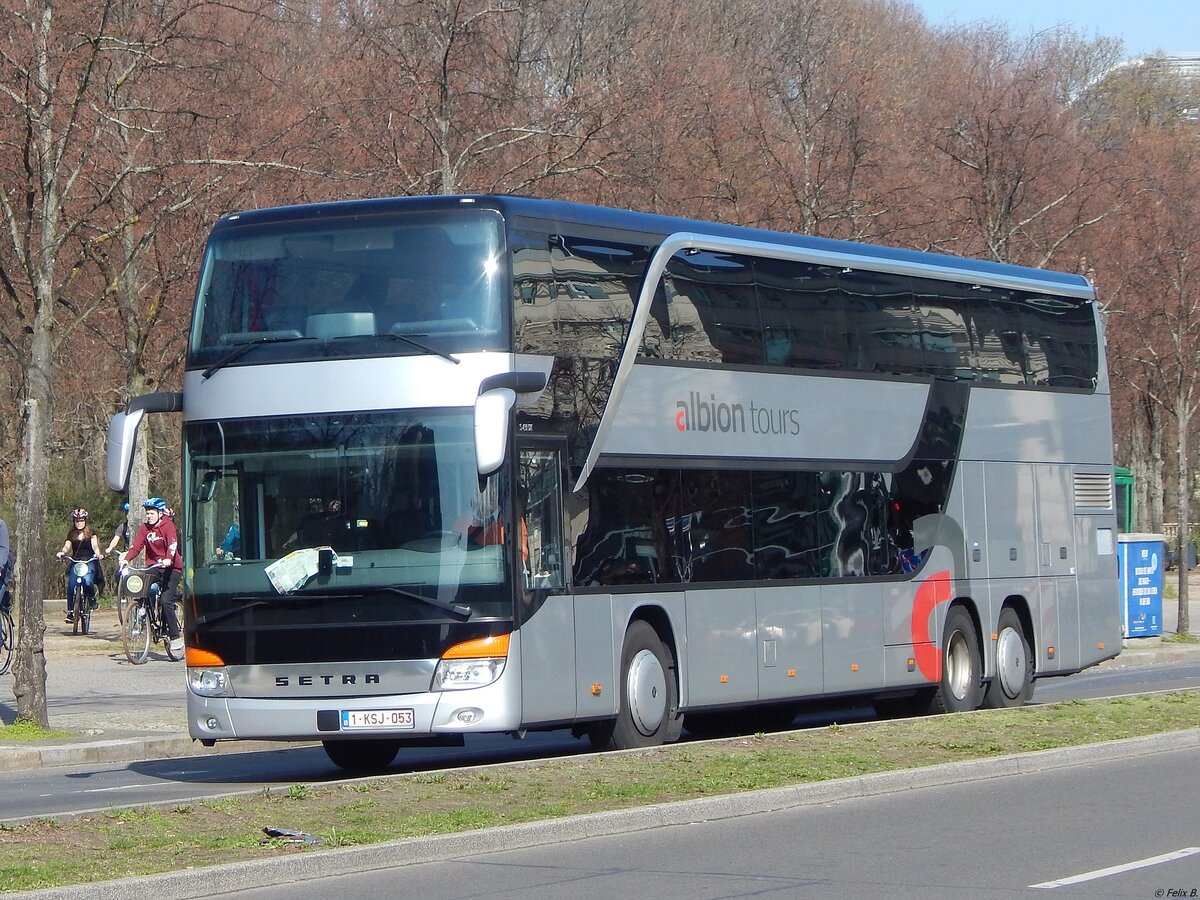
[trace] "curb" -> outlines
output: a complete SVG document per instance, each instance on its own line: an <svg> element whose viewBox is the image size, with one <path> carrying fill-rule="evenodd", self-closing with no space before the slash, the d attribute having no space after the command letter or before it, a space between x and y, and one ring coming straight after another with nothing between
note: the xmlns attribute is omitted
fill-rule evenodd
<svg viewBox="0 0 1200 900"><path fill-rule="evenodd" d="M1047 750L779 788L614 811L358 847L311 851L274 860L258 860L153 875L155 900L183 900L422 863L446 861L505 851L672 826L729 819L755 814L1049 770L1170 751L1200 747L1200 728L1077 747ZM5 900L94 900L120 900L145 892L145 876L141 877L5 895Z"/></svg>

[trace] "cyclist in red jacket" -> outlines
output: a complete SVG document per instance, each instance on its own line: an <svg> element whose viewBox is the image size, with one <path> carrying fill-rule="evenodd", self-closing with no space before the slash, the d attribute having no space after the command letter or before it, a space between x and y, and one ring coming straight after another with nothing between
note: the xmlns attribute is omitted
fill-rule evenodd
<svg viewBox="0 0 1200 900"><path fill-rule="evenodd" d="M172 652L182 652L183 646L174 604L183 570L183 563L178 536L174 523L167 515L168 506L162 498L154 497L143 501L145 521L138 529L129 548L120 558L122 570L144 550L147 567L155 567L161 571L152 575L160 586L160 596L162 615L170 636Z"/></svg>

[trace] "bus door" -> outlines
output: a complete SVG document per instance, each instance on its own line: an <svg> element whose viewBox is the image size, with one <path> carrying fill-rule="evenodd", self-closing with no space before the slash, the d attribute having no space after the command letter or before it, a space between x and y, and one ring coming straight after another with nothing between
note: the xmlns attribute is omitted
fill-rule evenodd
<svg viewBox="0 0 1200 900"><path fill-rule="evenodd" d="M564 473L565 441L527 439L518 445L516 513L517 614L520 637L523 719L526 724L572 720L576 715L575 619L564 542Z"/></svg>

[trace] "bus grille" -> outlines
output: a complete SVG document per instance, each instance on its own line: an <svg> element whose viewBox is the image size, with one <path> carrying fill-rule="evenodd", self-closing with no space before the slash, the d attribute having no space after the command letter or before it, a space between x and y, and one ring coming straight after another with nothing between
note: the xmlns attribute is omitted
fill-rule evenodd
<svg viewBox="0 0 1200 900"><path fill-rule="evenodd" d="M1074 501L1076 508L1084 507L1094 509L1113 509L1113 478L1111 474L1103 473L1075 473L1074 480Z"/></svg>

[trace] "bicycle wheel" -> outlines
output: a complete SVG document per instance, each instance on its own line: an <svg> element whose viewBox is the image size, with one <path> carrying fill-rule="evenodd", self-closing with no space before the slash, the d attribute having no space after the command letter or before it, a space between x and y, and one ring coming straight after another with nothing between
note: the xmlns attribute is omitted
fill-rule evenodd
<svg viewBox="0 0 1200 900"><path fill-rule="evenodd" d="M82 606L77 605L77 609L81 624L81 633L85 635L89 634L90 630L90 623L92 611L91 603L86 597L86 593L81 584L77 598L77 604L82 604Z"/></svg>
<svg viewBox="0 0 1200 900"><path fill-rule="evenodd" d="M74 598L74 604L71 617L72 621L72 634L78 634L83 621L83 608L86 604L82 582L76 582L73 592ZM86 635L86 626L84 626L84 632Z"/></svg>
<svg viewBox="0 0 1200 900"><path fill-rule="evenodd" d="M10 614L5 611L0 613L0 675L6 674L10 666L16 638L14 622Z"/></svg>
<svg viewBox="0 0 1200 900"><path fill-rule="evenodd" d="M129 604L121 630L122 640L125 653L131 664L140 665L146 661L150 644L152 625L148 618L146 608L139 598Z"/></svg>

